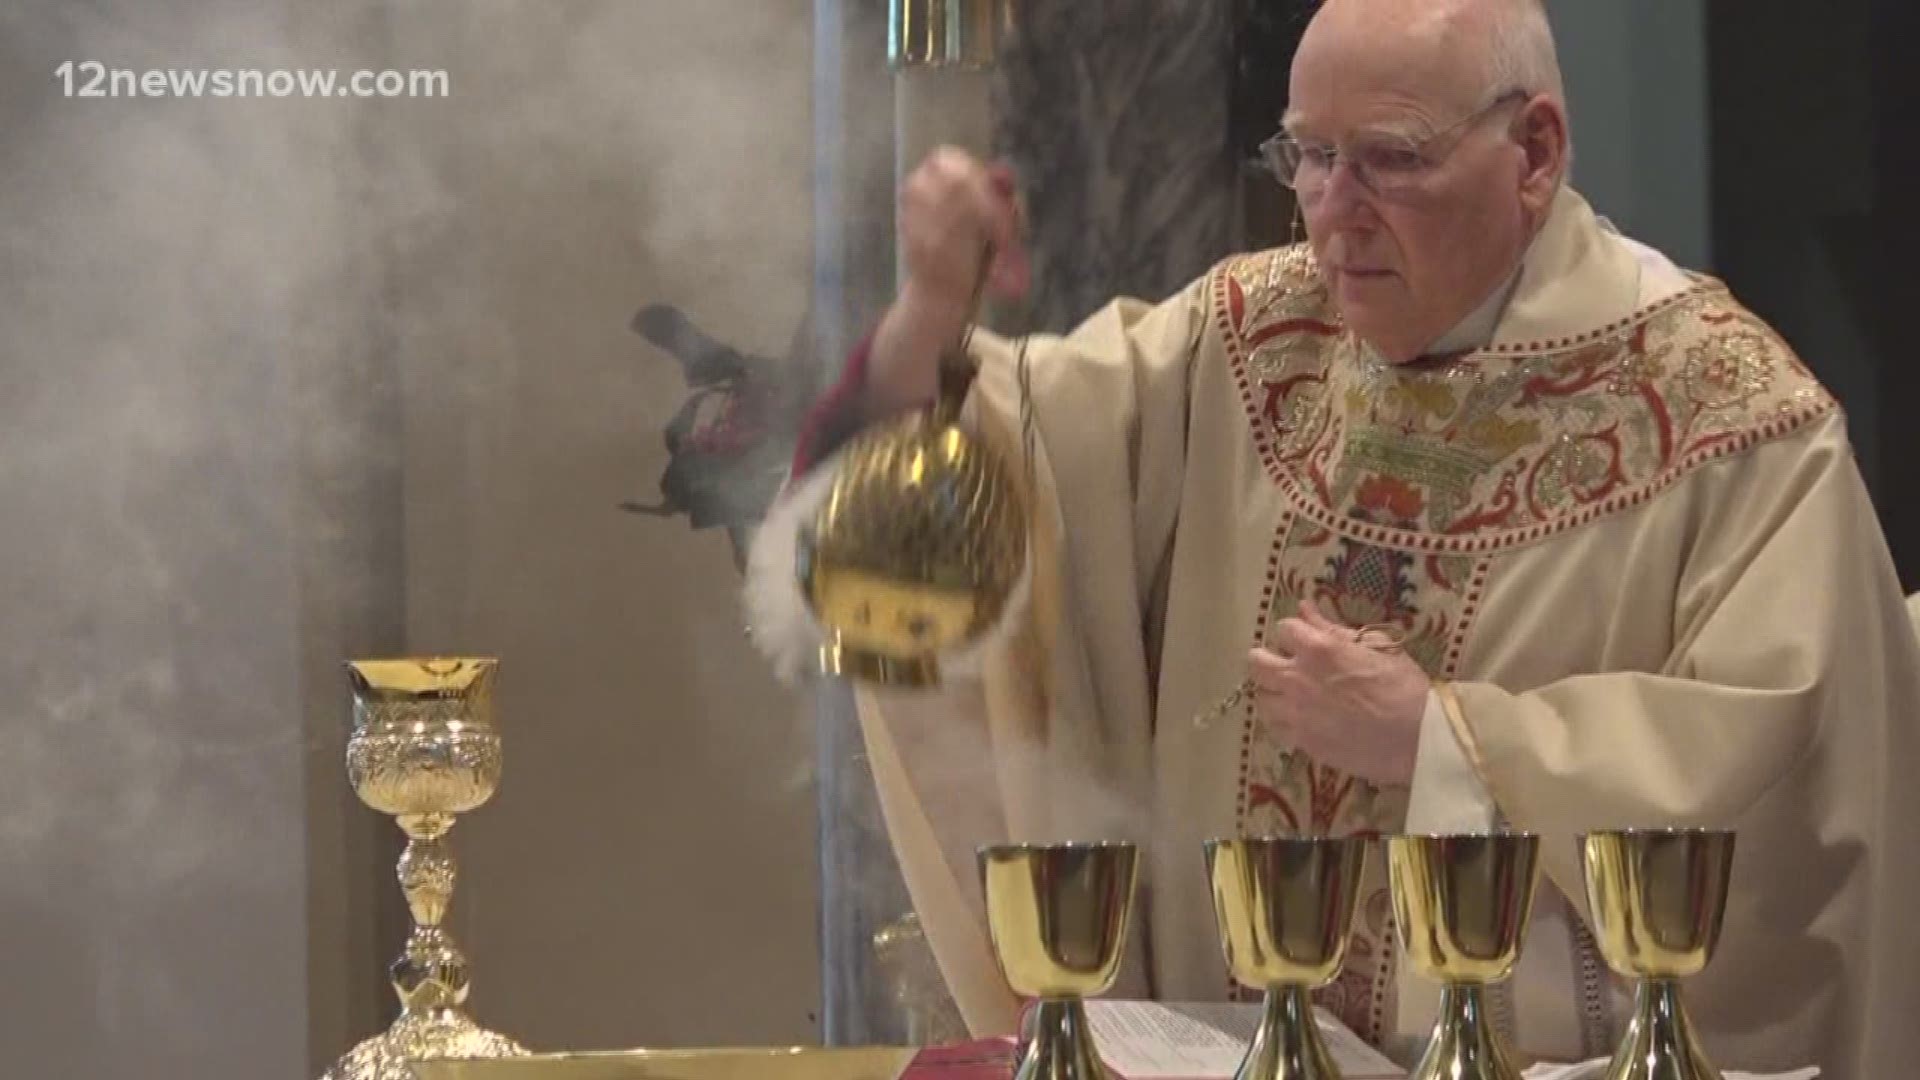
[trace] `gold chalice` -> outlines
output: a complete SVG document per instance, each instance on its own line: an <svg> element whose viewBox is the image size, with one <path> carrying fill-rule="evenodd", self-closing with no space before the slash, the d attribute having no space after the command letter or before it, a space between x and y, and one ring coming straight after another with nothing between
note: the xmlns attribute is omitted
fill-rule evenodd
<svg viewBox="0 0 1920 1080"><path fill-rule="evenodd" d="M1341 1075L1321 1039L1309 993L1331 981L1340 971L1347 949L1367 847L1365 837L1213 840L1204 846L1222 952L1232 976L1243 985L1265 991L1263 1019L1234 1080L1337 1080Z"/></svg>
<svg viewBox="0 0 1920 1080"><path fill-rule="evenodd" d="M1583 838L1585 881L1600 951L1615 972L1638 978L1634 1014L1605 1075L1606 1080L1720 1080L1721 1075L1701 1050L1682 1000L1678 981L1705 968L1718 942L1736 842L1732 832L1684 830L1594 832Z"/></svg>
<svg viewBox="0 0 1920 1080"><path fill-rule="evenodd" d="M1518 959L1533 900L1538 866L1538 837L1529 833L1450 836L1399 836L1388 839L1390 878L1394 908L1412 964L1421 974L1444 983L1439 1013L1425 1053L1408 1080L1520 1080L1513 1055L1486 1013L1485 988L1509 977Z"/></svg>
<svg viewBox="0 0 1920 1080"><path fill-rule="evenodd" d="M1037 1000L1026 1030L1031 1034L1013 1080L1106 1080L1107 1075L1089 1028L1082 1001L1110 989L1120 967L1137 875L1137 848L1131 843L1117 842L992 846L979 851L990 933L1002 973L1015 993Z"/></svg>
<svg viewBox="0 0 1920 1080"><path fill-rule="evenodd" d="M403 953L389 968L403 1011L387 1031L365 1040L336 1062L322 1080L412 1080L411 1059L516 1057L527 1052L507 1038L477 1026L461 1008L470 991L467 960L441 925L453 891L456 867L445 837L457 815L478 808L494 794L502 769L501 743L492 721L495 660L455 658L356 661L347 665L354 700L353 731L347 747L347 772L356 794L370 808L394 816L409 838L397 870L415 924Z"/></svg>

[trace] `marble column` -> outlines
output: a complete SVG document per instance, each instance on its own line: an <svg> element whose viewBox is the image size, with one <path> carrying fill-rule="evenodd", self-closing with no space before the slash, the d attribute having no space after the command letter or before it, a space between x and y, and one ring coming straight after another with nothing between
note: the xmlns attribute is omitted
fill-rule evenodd
<svg viewBox="0 0 1920 1080"><path fill-rule="evenodd" d="M830 383L853 346L891 301L895 288L894 206L900 153L893 77L887 66L887 0L816 0L814 7L814 205L812 325L822 368L817 381ZM815 772L820 903L821 1037L829 1046L898 1042L905 1038L904 1017L890 1000L874 948L874 935L910 910L910 903L886 834L849 689L828 682L814 694Z"/></svg>
<svg viewBox="0 0 1920 1080"><path fill-rule="evenodd" d="M1027 205L1036 276L1030 311L1033 329L1065 330L1116 294L1162 299L1198 276L1235 246L1239 168L1231 137L1234 9L1230 0L1020 0L1017 31L995 71L996 149L1016 166Z"/></svg>

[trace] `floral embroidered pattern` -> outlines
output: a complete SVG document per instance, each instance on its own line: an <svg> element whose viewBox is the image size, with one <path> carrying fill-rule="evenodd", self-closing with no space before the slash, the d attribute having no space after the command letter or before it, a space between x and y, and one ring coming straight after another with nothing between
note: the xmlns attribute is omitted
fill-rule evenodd
<svg viewBox="0 0 1920 1080"><path fill-rule="evenodd" d="M1292 513L1277 531L1255 639L1269 641L1272 625L1296 612L1301 598L1310 598L1330 615L1349 625L1389 625L1399 630L1409 655L1434 675L1452 675L1488 558L1402 551L1354 538ZM1374 834L1395 829L1404 816L1404 793L1381 793L1351 776L1290 751L1248 710L1244 717L1239 826L1242 835L1323 835ZM1315 999L1369 1041L1376 1040L1391 1006L1394 985L1390 896L1380 851L1362 883L1362 910L1341 976ZM1399 528L1419 518L1424 508L1421 490L1395 477L1373 476L1358 485L1352 502L1356 519Z"/></svg>
<svg viewBox="0 0 1920 1080"><path fill-rule="evenodd" d="M1356 539L1400 550L1468 554L1526 544L1641 503L1696 466L1790 432L1837 406L1780 338L1707 277L1662 303L1582 337L1527 343L1405 365L1386 364L1347 333L1320 286L1310 255L1298 247L1230 260L1210 281L1214 320L1225 340L1263 463L1305 516Z"/></svg>
<svg viewBox="0 0 1920 1080"><path fill-rule="evenodd" d="M1715 335L1689 349L1682 375L1691 401L1706 409L1727 409L1741 406L1756 396L1766 393L1772 383L1774 366L1763 337L1748 330Z"/></svg>
<svg viewBox="0 0 1920 1080"><path fill-rule="evenodd" d="M1796 429L1836 407L1783 342L1708 278L1664 303L1582 337L1505 347L1410 365L1387 365L1348 333L1330 307L1305 246L1229 260L1210 282L1216 330L1223 335L1260 457L1291 508L1277 530L1254 638L1257 644L1306 597L1345 625L1387 625L1399 630L1409 655L1435 677L1453 677L1495 554L1640 504L1694 467ZM1404 792L1391 797L1279 745L1248 708L1245 714L1238 823L1244 834L1352 834L1395 828L1404 817ZM1346 972L1316 999L1369 1041L1377 1042L1392 1007L1394 930L1383 861L1369 867Z"/></svg>

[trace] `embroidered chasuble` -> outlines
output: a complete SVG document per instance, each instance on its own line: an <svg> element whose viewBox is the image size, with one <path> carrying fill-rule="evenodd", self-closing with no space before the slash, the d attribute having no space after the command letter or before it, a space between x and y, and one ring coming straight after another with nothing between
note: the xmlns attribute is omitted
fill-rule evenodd
<svg viewBox="0 0 1920 1080"><path fill-rule="evenodd" d="M1568 1061L1611 1052L1629 995L1592 950L1575 839L1584 830L1636 826L1732 827L1741 833L1721 950L1684 991L1712 1055L1725 1068L1777 1071L1816 1063L1838 1078L1905 1075L1920 1048L1908 1011L1920 994L1913 902L1919 797L1898 770L1915 762L1920 651L1835 403L1789 346L1717 283L1618 235L1566 189L1469 350L1395 366L1376 357L1341 324L1304 245L1230 258L1162 304L1118 299L1068 334L1030 340L1035 523L1025 598L975 678L929 693L861 690L859 712L890 836L949 990L976 1034L1013 1031L1018 1006L996 970L984 927L973 849L997 840L1132 839L1144 845L1141 890L1118 995L1190 1001L1238 996L1220 958L1201 844L1219 836L1517 830L1542 833L1543 872L1520 972L1496 998L1495 1017L1526 1054ZM1197 722L1246 678L1247 653L1306 598L1346 625L1391 625L1433 680L1412 788L1378 791L1281 746L1247 707ZM1318 1001L1372 1043L1404 1046L1424 1035L1439 991L1401 967L1381 845L1375 845L1344 973ZM1016 455L1022 445L1014 343L981 332L969 423Z"/></svg>

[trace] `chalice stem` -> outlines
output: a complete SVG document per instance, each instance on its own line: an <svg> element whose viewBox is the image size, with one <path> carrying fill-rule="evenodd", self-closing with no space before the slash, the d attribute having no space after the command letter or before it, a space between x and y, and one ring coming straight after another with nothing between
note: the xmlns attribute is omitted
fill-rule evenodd
<svg viewBox="0 0 1920 1080"><path fill-rule="evenodd" d="M1520 1072L1514 1065L1487 1007L1485 986L1471 983L1450 983L1443 988L1438 1017L1427 1051L1411 1077L1415 1080L1520 1080Z"/></svg>
<svg viewBox="0 0 1920 1080"><path fill-rule="evenodd" d="M1643 979L1637 987L1634 1014L1605 1075L1607 1080L1721 1080L1721 1076L1700 1048L1675 979Z"/></svg>
<svg viewBox="0 0 1920 1080"><path fill-rule="evenodd" d="M445 836L455 820L450 813L400 815L399 823L410 839L398 863L397 875L414 923L403 955L393 964L390 976L405 1013L454 1009L465 1001L470 986L467 960L441 925L450 903L456 878L455 860Z"/></svg>
<svg viewBox="0 0 1920 1080"><path fill-rule="evenodd" d="M1340 1075L1325 1046L1316 1023L1308 989L1298 984L1271 987L1265 995L1262 1021L1236 1074L1235 1080L1338 1080Z"/></svg>
<svg viewBox="0 0 1920 1080"><path fill-rule="evenodd" d="M1035 1005L1035 1012L1029 1025L1030 1039L1013 1080L1107 1080L1108 1074L1096 1051L1082 1000L1078 998L1042 998Z"/></svg>
<svg viewBox="0 0 1920 1080"><path fill-rule="evenodd" d="M452 825L452 815L444 814L401 815L400 825L410 838L397 866L397 876L416 926L439 926L450 902L456 876L456 867L449 845L444 838Z"/></svg>

